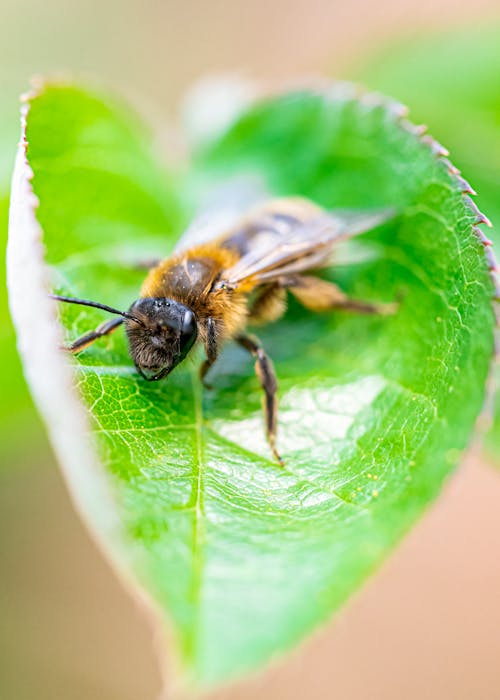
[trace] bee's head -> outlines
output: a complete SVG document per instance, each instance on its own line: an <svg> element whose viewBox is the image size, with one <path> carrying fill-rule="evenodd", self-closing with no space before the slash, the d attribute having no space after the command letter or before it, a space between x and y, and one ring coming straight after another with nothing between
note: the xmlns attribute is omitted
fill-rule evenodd
<svg viewBox="0 0 500 700"><path fill-rule="evenodd" d="M134 302L128 312L129 316L125 321L125 325L131 356L140 374L149 381L159 380L165 376L184 359L196 340L198 331L196 319L192 310L179 302L166 298L141 298Z"/></svg>

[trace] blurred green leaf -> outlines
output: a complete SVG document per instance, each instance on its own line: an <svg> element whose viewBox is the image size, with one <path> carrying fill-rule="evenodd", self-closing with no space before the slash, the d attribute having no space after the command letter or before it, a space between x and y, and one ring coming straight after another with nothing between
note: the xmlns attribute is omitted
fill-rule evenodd
<svg viewBox="0 0 500 700"><path fill-rule="evenodd" d="M474 215L455 178L390 104L358 97L347 88L288 94L254 105L220 141L196 156L191 179L174 187L155 162L141 128L114 105L72 87L48 86L31 100L27 130L28 156L46 253L44 263L34 243L31 257L34 285L15 285L18 248L39 234L30 219L32 203L24 189L20 160L15 198L18 225L12 230L11 272L13 301L28 374L79 506L120 566L131 569L158 605L159 617L171 622L184 673L191 682L202 685L220 682L258 667L294 645L331 615L372 571L437 494L468 441L481 406L493 347L491 283L481 244L473 230ZM262 427L261 394L250 360L238 349L228 346L212 377L216 392L202 392L195 367L183 366L165 382L150 385L136 376L120 331L71 361L72 374L88 418L89 432L82 431L78 404L63 380L66 360L57 352L43 284L35 279L45 263L56 290L125 308L138 294L141 276L129 266L133 257L168 253L187 220L181 204L187 191L222 188L242 176L257 177L273 195L307 195L327 207L399 207L401 217L358 240L364 254L356 263L329 273L354 297L402 302L394 317L361 317L342 313L314 315L292 304L285 319L261 332L280 379L279 444L287 465L281 469L270 458ZM95 327L104 317L98 310L60 308L66 340ZM89 442L100 458L94 471L87 453Z"/></svg>
<svg viewBox="0 0 500 700"><path fill-rule="evenodd" d="M418 37L412 41L385 47L378 55L373 56L357 73L363 82L385 93L395 95L410 107L412 116L428 125L432 134L446 143L453 161L473 183L478 193L478 204L491 220L493 228L489 234L496 246L500 245L500 27L498 22L488 26L471 27L450 33L439 33ZM493 429L486 435L486 446L490 454L500 457L500 392L497 391ZM497 384L500 383L500 373L497 371Z"/></svg>
<svg viewBox="0 0 500 700"><path fill-rule="evenodd" d="M30 449L39 449L44 438L42 430L23 376L21 364L16 348L15 335L8 308L5 273L6 263L5 257L7 241L9 200L9 186L20 127L16 95L11 86L3 84L2 101L3 108L0 114L0 293L0 381L2 400L0 404L0 469L10 468L13 462L19 465L19 459L12 459L16 453ZM26 435L31 436L27 446Z"/></svg>
<svg viewBox="0 0 500 700"><path fill-rule="evenodd" d="M16 451L19 447L26 448L26 435L30 434L30 446L39 441L41 437L37 418L22 372L21 363L16 349L15 334L11 321L7 301L5 270L5 252L7 240L9 195L5 194L0 200L0 285L3 291L0 297L0 384L2 388L2 400L0 404L0 469L10 466L12 453Z"/></svg>
<svg viewBox="0 0 500 700"><path fill-rule="evenodd" d="M6 292L0 297L0 365L2 369L2 394L3 400L0 404L0 422L4 420L17 406L17 402L22 402L23 385L19 359L15 347L15 338L9 315ZM6 291L5 272L5 255L6 237L8 225L8 194L0 199L0 230L3 234L2 257L0 272L0 282L2 289Z"/></svg>

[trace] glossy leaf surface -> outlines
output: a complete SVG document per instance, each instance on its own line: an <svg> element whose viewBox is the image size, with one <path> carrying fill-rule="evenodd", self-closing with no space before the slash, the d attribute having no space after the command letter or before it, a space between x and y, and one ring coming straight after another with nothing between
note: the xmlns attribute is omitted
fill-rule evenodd
<svg viewBox="0 0 500 700"><path fill-rule="evenodd" d="M396 95L410 107L412 115L426 123L436 138L445 140L453 161L473 183L478 193L477 203L491 221L492 229L487 233L497 247L500 243L500 92L497 87L500 73L500 52L498 48L499 24L487 25L447 33L434 33L400 45L393 45L371 58L360 70L359 78L370 86L385 93ZM500 394L497 390L492 429L487 434L485 443L489 454L500 460ZM500 369L495 383L500 384Z"/></svg>
<svg viewBox="0 0 500 700"><path fill-rule="evenodd" d="M472 228L476 216L464 198L460 182L402 117L399 108L343 88L287 94L256 104L220 140L195 156L191 177L176 184L157 166L141 127L117 106L69 86L47 86L31 99L27 121L27 156L39 205L34 209L45 249L44 260L35 245L30 255L34 268L47 265L53 290L125 308L137 297L142 274L132 268L134 259L167 254L194 211L181 203L243 177L257 178L271 195L305 195L330 208L397 207L399 217L357 240L353 264L335 267L327 274L356 298L400 302L399 311L391 317L366 317L343 313L314 315L292 303L284 320L260 332L280 379L279 445L287 464L283 469L272 461L263 433L260 390L249 358L239 349L228 346L211 377L215 391L203 392L197 378L197 363L185 364L163 383L147 384L134 372L121 331L70 360L55 351L51 333L35 336L29 320L47 303L42 284L28 291L14 282L11 293L27 371L61 457L77 504L123 568L132 570L156 602L159 617L171 623L184 672L195 684L213 684L256 668L290 647L331 616L378 564L439 491L469 439L481 407L492 350L491 283L481 243ZM59 310L66 341L95 327L104 319L102 311L68 306ZM65 400L55 367L70 362L79 400ZM26 230L12 217L11 280L21 259L16 251ZM15 196L15 210L28 215L35 206L21 186ZM51 385L33 365L43 351L54 368ZM96 472L86 468L88 446L97 458ZM27 172L20 158L17 177ZM79 419L82 404L88 427ZM103 516L103 502L112 512Z"/></svg>

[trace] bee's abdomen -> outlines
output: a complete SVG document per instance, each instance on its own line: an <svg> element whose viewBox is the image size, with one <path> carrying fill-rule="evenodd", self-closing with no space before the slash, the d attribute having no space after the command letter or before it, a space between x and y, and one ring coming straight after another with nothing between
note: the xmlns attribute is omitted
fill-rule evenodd
<svg viewBox="0 0 500 700"><path fill-rule="evenodd" d="M239 224L225 239L221 244L226 248L236 251L241 257L259 248L272 248L274 244L278 247L287 236L309 220L314 218L321 214L322 210L319 206L303 198L283 198L270 201L252 211L250 215Z"/></svg>

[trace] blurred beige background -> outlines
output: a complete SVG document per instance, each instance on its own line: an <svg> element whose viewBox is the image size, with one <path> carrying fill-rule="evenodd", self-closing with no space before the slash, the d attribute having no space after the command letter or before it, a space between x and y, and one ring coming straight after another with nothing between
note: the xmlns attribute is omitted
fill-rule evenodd
<svg viewBox="0 0 500 700"><path fill-rule="evenodd" d="M13 142L17 132L17 94L26 88L31 73L74 72L94 75L126 93L156 125L175 112L182 92L196 79L211 72L237 70L250 77L274 79L319 71L346 79L387 41L436 28L449 28L500 17L499 0L478 0L471 6L460 1L353 0L349 3L323 0L175 2L144 0L70 1L0 0L0 123ZM379 573L359 592L339 617L299 651L261 677L212 696L220 700L246 700L252 698L379 700L414 699L492 700L500 696L500 562L498 542L500 527L500 474L471 456L435 505ZM0 445L0 543L1 563L0 610L0 697L10 700L148 700L158 696L160 682L153 655L151 634L139 611L122 591L74 515L42 431L33 418L15 441ZM0 135L0 183L5 181L10 152Z"/></svg>

